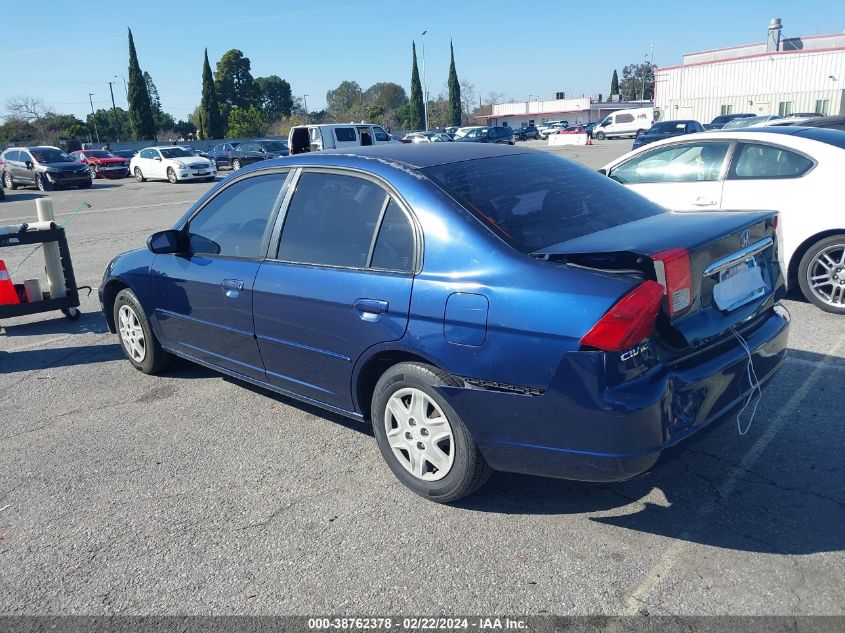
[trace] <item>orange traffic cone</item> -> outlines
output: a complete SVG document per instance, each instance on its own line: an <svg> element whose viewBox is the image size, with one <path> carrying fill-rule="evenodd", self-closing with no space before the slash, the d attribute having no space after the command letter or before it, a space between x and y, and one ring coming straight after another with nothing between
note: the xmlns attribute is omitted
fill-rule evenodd
<svg viewBox="0 0 845 633"><path fill-rule="evenodd" d="M588 132L587 136L586 145L593 145L591 136Z"/></svg>
<svg viewBox="0 0 845 633"><path fill-rule="evenodd" d="M19 304L20 302L17 292L12 282L4 261L0 259L0 305L7 304Z"/></svg>

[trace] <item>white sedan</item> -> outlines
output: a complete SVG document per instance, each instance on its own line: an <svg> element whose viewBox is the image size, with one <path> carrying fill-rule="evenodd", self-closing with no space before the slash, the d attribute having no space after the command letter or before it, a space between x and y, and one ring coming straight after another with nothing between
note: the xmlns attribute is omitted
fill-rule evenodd
<svg viewBox="0 0 845 633"><path fill-rule="evenodd" d="M217 174L216 164L212 161L195 155L190 151L180 146L163 146L145 148L132 157L130 164L130 172L140 182L157 179L164 180L174 183L185 180L214 180Z"/></svg>
<svg viewBox="0 0 845 633"><path fill-rule="evenodd" d="M634 191L669 209L685 211L775 210L780 212L778 231L782 241L781 255L789 285L797 283L806 298L821 309L831 313L845 314L845 206L842 181L845 164L845 131L787 126L706 132L663 140L639 148L606 165L600 171Z"/></svg>

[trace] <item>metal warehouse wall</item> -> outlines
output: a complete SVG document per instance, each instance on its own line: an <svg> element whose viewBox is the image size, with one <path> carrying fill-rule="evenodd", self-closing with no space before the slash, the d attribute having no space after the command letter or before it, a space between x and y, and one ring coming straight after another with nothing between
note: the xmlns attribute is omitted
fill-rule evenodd
<svg viewBox="0 0 845 633"><path fill-rule="evenodd" d="M658 69L656 73L656 106L662 109L664 118L690 118L707 123L720 113L722 105L732 105L734 113L778 114L779 102L792 101L792 112L814 112L817 100L829 100L829 115L845 114L845 50L838 49L818 52L777 52L743 59Z"/></svg>

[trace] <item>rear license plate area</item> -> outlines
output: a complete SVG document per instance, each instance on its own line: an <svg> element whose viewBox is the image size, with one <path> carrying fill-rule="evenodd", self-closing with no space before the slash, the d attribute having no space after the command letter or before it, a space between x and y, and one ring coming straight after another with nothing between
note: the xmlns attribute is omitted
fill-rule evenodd
<svg viewBox="0 0 845 633"><path fill-rule="evenodd" d="M728 311L736 309L763 296L769 292L769 284L764 280L762 270L755 258L749 259L719 272L718 281L713 288L713 298L719 310Z"/></svg>

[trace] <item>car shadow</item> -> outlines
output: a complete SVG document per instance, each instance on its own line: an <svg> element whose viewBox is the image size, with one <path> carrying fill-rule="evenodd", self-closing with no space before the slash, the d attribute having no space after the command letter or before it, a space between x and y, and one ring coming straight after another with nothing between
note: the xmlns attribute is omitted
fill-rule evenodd
<svg viewBox="0 0 845 633"><path fill-rule="evenodd" d="M118 360L124 358L119 344L115 343L108 344L75 346L45 349L35 349L6 351L0 350L0 375L52 368L87 365Z"/></svg>
<svg viewBox="0 0 845 633"><path fill-rule="evenodd" d="M7 189L5 191L6 195L5 202L12 202L33 200L38 199L47 195L38 191L33 192L22 190L11 191Z"/></svg>
<svg viewBox="0 0 845 633"><path fill-rule="evenodd" d="M1 332L9 337L31 336L66 333L75 334L83 334L88 333L103 334L109 331L102 313L98 312L82 312L78 320L72 321L62 315L52 318L11 325L0 321Z"/></svg>

